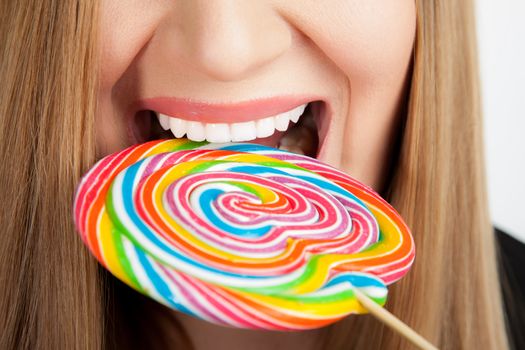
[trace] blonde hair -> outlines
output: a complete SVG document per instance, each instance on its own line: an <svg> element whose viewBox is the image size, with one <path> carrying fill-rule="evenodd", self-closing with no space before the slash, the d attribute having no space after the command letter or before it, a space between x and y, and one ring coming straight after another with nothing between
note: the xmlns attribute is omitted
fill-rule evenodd
<svg viewBox="0 0 525 350"><path fill-rule="evenodd" d="M0 249L0 348L91 349L168 344L189 346L188 339L161 306L133 292L105 272L90 255L74 231L71 208L74 189L81 175L96 159L94 120L97 88L96 5L91 1L55 0L39 1L20 0L0 2L0 41L3 47L0 70L0 144L0 196L5 204L0 207L2 234ZM415 265L405 278L391 287L387 308L439 347L446 349L508 349L497 270L493 232L488 215L484 173L477 59L472 1L417 1L418 19L412 77L400 139L400 148L386 196L413 230L417 251ZM326 328L325 348L409 349L411 345L367 314L348 318Z"/></svg>

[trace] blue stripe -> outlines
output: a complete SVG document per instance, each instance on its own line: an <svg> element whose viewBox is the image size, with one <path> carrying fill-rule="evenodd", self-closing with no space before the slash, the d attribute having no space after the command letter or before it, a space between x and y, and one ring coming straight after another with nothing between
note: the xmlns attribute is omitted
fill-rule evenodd
<svg viewBox="0 0 525 350"><path fill-rule="evenodd" d="M371 214L367 207L365 203L353 194L347 190L338 185L324 179L321 179L304 175L300 175L290 174L284 171L273 168L263 166L251 165L244 165L240 166L234 166L228 169L233 172L248 173L254 175L267 173L271 173L281 175L298 178L310 184L313 184L321 188L322 190L334 192L340 195L347 197L356 202L360 205ZM304 169L305 173L309 170L305 170Z"/></svg>
<svg viewBox="0 0 525 350"><path fill-rule="evenodd" d="M220 147L221 150L225 150L243 152L254 152L267 150L270 151L276 151L276 149L268 146L262 146L264 145L245 143L247 144L238 144ZM285 153L287 153L281 150L280 152Z"/></svg>
<svg viewBox="0 0 525 350"><path fill-rule="evenodd" d="M162 278L154 269L147 258L145 254L139 249L135 248L135 251L139 259L139 261L144 269L149 279L157 291L162 297L166 301L173 307L179 310L194 316L196 316L192 311L188 309L182 304L176 298Z"/></svg>
<svg viewBox="0 0 525 350"><path fill-rule="evenodd" d="M122 195L123 201L123 205L128 216L140 232L151 242L163 251L177 259L185 262L188 264L196 266L201 269L212 272L216 274L243 279L272 279L272 276L257 276L241 274L241 275L216 269L201 263L185 256L160 240L142 220L136 213L133 203L133 196L134 192L133 185L137 172L143 161L148 160L146 158L130 166L118 176L123 175L122 188L113 187L112 191L118 193L112 197L115 199ZM133 236L129 235L129 237L126 231L124 234L134 243L139 244ZM114 220L118 220L118 218L113 218Z"/></svg>
<svg viewBox="0 0 525 350"><path fill-rule="evenodd" d="M381 279L370 274L360 273L353 273L349 272L351 273L346 273L340 274L335 277L325 284L324 288L345 282L348 282L354 286L359 288L362 287L377 287L381 288L386 289L386 285L382 281Z"/></svg>
<svg viewBox="0 0 525 350"><path fill-rule="evenodd" d="M262 236L268 232L272 227L268 225L260 227L244 227L240 228L229 224L218 217L213 209L213 203L219 195L225 192L225 191L217 189L210 189L202 192L202 193L199 199L199 204L204 214L206 219L210 221L213 225L224 231L237 236L252 238L257 238Z"/></svg>

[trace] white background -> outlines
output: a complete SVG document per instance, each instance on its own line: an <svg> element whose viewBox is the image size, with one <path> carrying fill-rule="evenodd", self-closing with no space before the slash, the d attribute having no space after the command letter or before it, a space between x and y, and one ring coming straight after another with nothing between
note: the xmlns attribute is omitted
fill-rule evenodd
<svg viewBox="0 0 525 350"><path fill-rule="evenodd" d="M484 116L485 149L487 169L490 208L493 223L525 243L525 20L525 0L477 0L477 21Z"/></svg>

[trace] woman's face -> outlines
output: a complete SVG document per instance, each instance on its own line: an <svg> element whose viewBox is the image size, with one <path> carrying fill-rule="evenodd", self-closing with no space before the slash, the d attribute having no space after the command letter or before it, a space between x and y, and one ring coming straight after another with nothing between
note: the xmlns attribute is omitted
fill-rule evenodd
<svg viewBox="0 0 525 350"><path fill-rule="evenodd" d="M170 127L177 136L185 134L191 139L224 142L234 140L260 143L310 155L341 169L379 191L383 184L404 96L415 32L416 14L414 0L389 1L371 0L256 0L252 1L214 0L175 1L171 0L103 0L100 37L102 46L99 99L97 118L97 144L102 155L117 151L135 143L171 135L161 126ZM296 124L287 121L292 117L298 117L305 103L309 103ZM156 116L159 112L163 115L159 124Z"/></svg>

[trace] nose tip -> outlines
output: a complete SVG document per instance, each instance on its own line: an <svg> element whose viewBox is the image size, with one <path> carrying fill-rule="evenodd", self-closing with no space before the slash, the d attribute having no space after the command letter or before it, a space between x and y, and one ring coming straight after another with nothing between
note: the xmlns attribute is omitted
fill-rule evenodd
<svg viewBox="0 0 525 350"><path fill-rule="evenodd" d="M179 37L183 38L183 43L179 43L179 49L184 51L184 55L187 63L196 69L217 80L225 81L232 80L239 80L268 64L284 53L291 44L291 34L285 22L274 12L262 6L264 2L240 0L201 0L197 1L183 1L178 15L180 20L179 28L182 32Z"/></svg>

